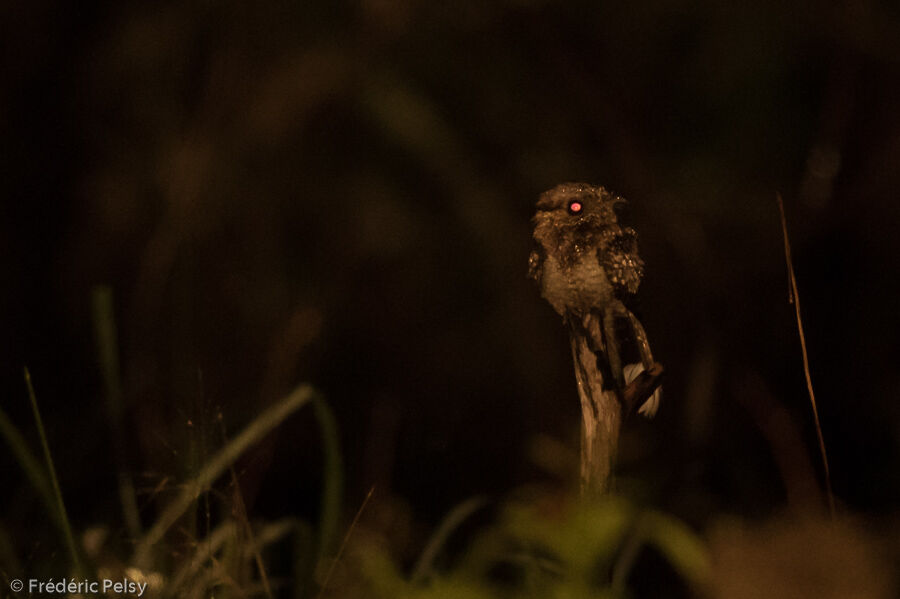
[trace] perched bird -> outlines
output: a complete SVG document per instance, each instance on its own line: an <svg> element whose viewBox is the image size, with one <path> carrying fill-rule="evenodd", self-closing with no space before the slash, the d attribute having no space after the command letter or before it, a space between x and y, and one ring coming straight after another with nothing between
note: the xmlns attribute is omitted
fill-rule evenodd
<svg viewBox="0 0 900 599"><path fill-rule="evenodd" d="M637 291L643 276L643 262L637 253L637 236L633 229L619 225L615 208L626 201L601 187L582 183L563 183L542 194L538 200L533 232L534 248L529 258L529 275L540 287L542 295L563 318L572 336L574 353L579 339L596 355L597 369L603 379L598 385L604 390L614 389L621 398L634 395L626 393L629 384L645 370L650 371L655 364L643 326L626 305ZM659 408L660 390L654 386L653 395L641 397L638 412L651 418ZM586 375L575 355L579 389L595 388L599 382L582 380ZM623 350L635 349L642 363L623 365ZM625 405L626 412L635 406Z"/></svg>

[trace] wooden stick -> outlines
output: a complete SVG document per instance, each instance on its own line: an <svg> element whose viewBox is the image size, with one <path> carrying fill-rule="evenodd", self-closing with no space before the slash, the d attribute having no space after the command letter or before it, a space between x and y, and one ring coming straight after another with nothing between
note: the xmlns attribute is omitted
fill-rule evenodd
<svg viewBox="0 0 900 599"><path fill-rule="evenodd" d="M574 334L570 337L578 391L580 397L582 410L581 445L581 492L583 497L597 497L609 491L622 419L622 407L615 391L611 389L603 390L603 376L597 364L597 355L590 349L587 336Z"/></svg>
<svg viewBox="0 0 900 599"><path fill-rule="evenodd" d="M655 362L626 386L620 394L615 388L604 389L604 375L598 361L606 359L605 353L611 349L609 344L600 342L608 337L601 332L601 326L598 315L590 315L581 322L569 318L570 340L578 391L582 409L580 481L582 497L597 497L610 491L621 425L660 385L664 367Z"/></svg>

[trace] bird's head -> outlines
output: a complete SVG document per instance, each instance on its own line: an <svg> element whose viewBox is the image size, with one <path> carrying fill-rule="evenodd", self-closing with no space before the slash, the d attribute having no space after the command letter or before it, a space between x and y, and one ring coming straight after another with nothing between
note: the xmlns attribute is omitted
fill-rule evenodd
<svg viewBox="0 0 900 599"><path fill-rule="evenodd" d="M535 239L544 242L548 247L551 239L558 240L560 236L581 238L588 237L595 233L618 225L616 206L626 203L624 199L606 190L605 188L584 183L563 183L543 193L537 203L537 211L534 218L535 230Z"/></svg>

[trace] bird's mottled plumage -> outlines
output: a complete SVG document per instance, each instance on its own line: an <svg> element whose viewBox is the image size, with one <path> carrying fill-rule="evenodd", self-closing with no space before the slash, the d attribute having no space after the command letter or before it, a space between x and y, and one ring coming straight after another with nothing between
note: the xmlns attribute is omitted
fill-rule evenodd
<svg viewBox="0 0 900 599"><path fill-rule="evenodd" d="M542 194L537 203L537 211L534 217L534 248L529 259L529 275L540 287L542 295L567 322L573 335L586 335L598 356L606 362L604 370L609 373L619 390L628 382L620 358L621 341L618 337L616 324L623 320L631 329L645 369L649 369L653 361L643 328L625 304L637 291L643 276L643 262L638 254L636 231L619 224L615 208L626 201L602 187L581 183L564 183ZM659 397L657 392L639 410L648 415L655 413Z"/></svg>
<svg viewBox="0 0 900 599"><path fill-rule="evenodd" d="M574 312L579 316L591 309L605 305L615 298L622 299L637 292L643 273L643 262L637 254L637 243L635 230L618 225L615 207L625 201L602 188L580 183L566 183L542 194L537 204L537 213L534 218L534 234L535 248L530 257L530 276L541 285L542 293L559 313ZM570 202L580 202L583 207L580 213L572 214L568 209Z"/></svg>

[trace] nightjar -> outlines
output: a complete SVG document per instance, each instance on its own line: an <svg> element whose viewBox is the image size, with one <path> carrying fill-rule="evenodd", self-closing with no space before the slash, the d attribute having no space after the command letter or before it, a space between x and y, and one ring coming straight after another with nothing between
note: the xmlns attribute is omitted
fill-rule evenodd
<svg viewBox="0 0 900 599"><path fill-rule="evenodd" d="M637 235L633 229L619 225L615 208L626 201L601 187L582 183L563 183L542 194L537 202L533 233L534 247L529 258L529 275L540 287L542 295L564 319L572 335L582 335L588 337L588 345L597 356L598 365L606 378L620 394L627 384L654 363L647 338L642 325L626 305L637 291L643 276L643 262L637 252ZM640 413L652 418L658 408L660 393L659 389L638 408ZM625 348L633 348L640 357L641 364L622 365Z"/></svg>

